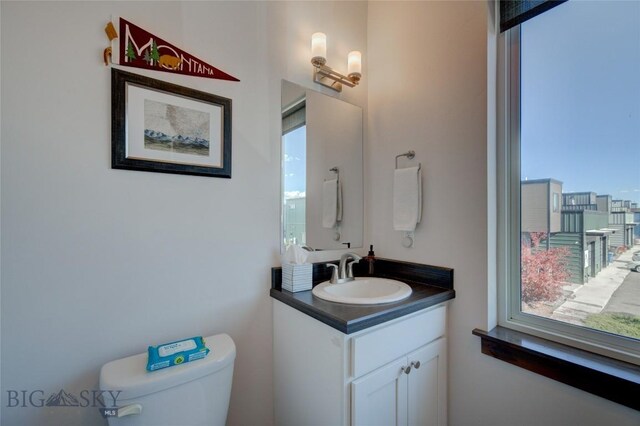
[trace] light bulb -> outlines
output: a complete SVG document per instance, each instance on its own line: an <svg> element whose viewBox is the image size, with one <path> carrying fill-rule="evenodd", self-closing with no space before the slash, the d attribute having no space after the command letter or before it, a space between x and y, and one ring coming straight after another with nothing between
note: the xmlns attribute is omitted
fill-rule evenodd
<svg viewBox="0 0 640 426"><path fill-rule="evenodd" d="M361 77L362 66L361 57L361 52L357 51L353 51L348 54L348 75L352 80L358 81Z"/></svg>
<svg viewBox="0 0 640 426"><path fill-rule="evenodd" d="M311 62L316 66L324 65L326 62L326 34L319 32L312 34L311 44L312 56Z"/></svg>

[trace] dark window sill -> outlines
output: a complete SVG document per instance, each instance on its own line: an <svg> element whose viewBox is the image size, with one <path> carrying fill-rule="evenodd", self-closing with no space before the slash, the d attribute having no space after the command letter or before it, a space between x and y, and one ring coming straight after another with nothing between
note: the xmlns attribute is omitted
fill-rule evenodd
<svg viewBox="0 0 640 426"><path fill-rule="evenodd" d="M485 354L555 380L640 411L640 367L624 362L506 328L499 326L488 332L478 329L473 329L473 334L481 338L481 351Z"/></svg>

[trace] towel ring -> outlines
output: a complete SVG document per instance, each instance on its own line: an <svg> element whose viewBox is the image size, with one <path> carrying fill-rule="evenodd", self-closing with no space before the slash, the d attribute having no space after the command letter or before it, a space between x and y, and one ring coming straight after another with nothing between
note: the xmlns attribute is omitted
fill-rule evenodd
<svg viewBox="0 0 640 426"><path fill-rule="evenodd" d="M406 157L409 159L413 159L415 156L415 151L411 150L408 151L402 154L395 156L395 169L398 169L398 158L402 157ZM421 163L418 163L418 168L420 171L421 167Z"/></svg>
<svg viewBox="0 0 640 426"><path fill-rule="evenodd" d="M338 182L340 181L340 175L339 168L336 166L335 166L328 170L336 173Z"/></svg>

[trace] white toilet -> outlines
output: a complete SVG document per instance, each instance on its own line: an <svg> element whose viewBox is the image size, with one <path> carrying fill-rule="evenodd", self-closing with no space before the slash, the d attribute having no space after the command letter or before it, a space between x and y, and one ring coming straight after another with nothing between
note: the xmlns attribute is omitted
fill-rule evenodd
<svg viewBox="0 0 640 426"><path fill-rule="evenodd" d="M116 399L118 417L108 417L109 426L201 426L223 426L226 421L232 384L232 378L236 349L233 341L226 333L204 338L210 353L203 359L151 372L146 371L147 353L132 356L107 363L102 367L100 375L100 389L104 391L121 392ZM104 392L103 397L108 409L113 401L108 392Z"/></svg>

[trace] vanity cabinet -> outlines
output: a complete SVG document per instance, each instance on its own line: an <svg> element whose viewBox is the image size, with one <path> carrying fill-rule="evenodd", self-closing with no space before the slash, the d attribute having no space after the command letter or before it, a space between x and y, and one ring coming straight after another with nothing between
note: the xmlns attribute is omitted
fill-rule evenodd
<svg viewBox="0 0 640 426"><path fill-rule="evenodd" d="M446 425L446 356L446 338L441 338L431 343L352 382L352 425Z"/></svg>
<svg viewBox="0 0 640 426"><path fill-rule="evenodd" d="M388 321L352 334L345 334L281 302L274 300L274 401L275 421L276 425L446 425L447 404L446 399L446 304L441 304Z"/></svg>

